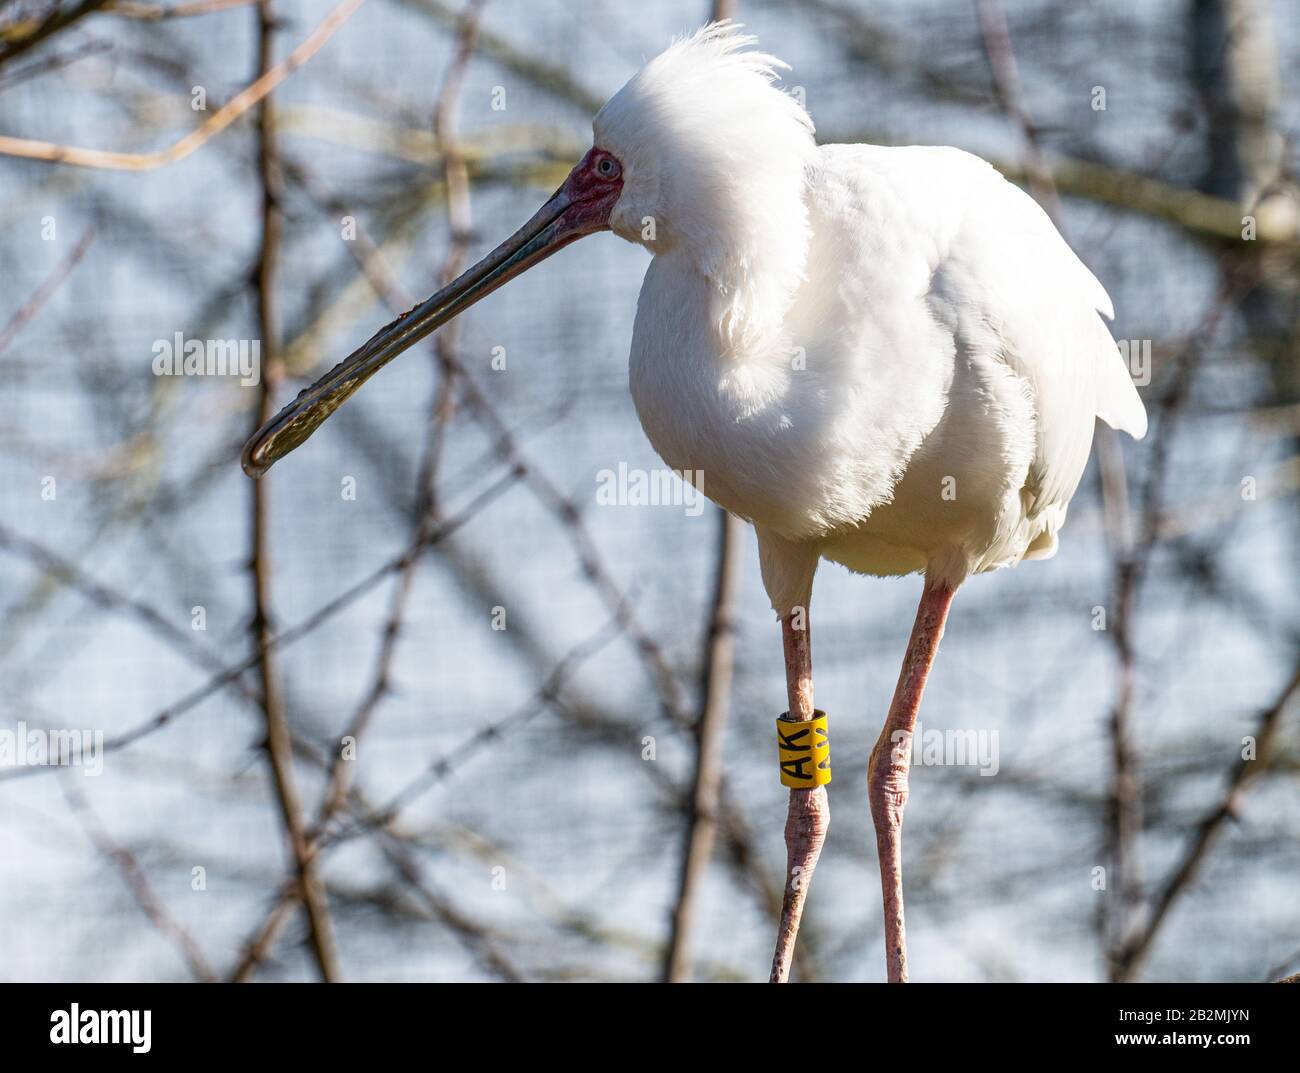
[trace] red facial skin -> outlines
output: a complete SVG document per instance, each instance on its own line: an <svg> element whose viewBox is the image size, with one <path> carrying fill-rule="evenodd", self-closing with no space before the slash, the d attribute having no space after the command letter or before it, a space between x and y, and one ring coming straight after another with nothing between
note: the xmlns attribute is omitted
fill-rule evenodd
<svg viewBox="0 0 1300 1073"><path fill-rule="evenodd" d="M573 169L556 195L556 199L564 199L568 204L561 217L561 233L568 239L609 229L610 215L622 191L623 183L621 163L611 154L599 148L592 148Z"/></svg>

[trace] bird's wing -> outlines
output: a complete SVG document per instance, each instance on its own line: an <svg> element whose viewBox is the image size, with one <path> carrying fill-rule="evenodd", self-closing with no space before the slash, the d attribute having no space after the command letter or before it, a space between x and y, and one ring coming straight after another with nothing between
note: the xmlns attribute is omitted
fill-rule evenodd
<svg viewBox="0 0 1300 1073"><path fill-rule="evenodd" d="M996 279L1013 288L1024 288L1038 297L1041 310L1059 319L1060 329L1073 328L1076 309L1097 315L1083 317L1090 332L1081 330L1078 340L1058 330L1055 339L1036 334L1038 341L1049 346L1013 357L1035 383L1051 384L1057 353L1085 362L1096 392L1095 414L1113 428L1141 439L1148 429L1145 408L1104 320L1114 319L1113 303L1100 282L1075 254L1039 203L979 158L952 150L969 162L973 184L984 198L965 222L960 236L961 255L984 270L989 281ZM990 290L987 297L999 306L1010 300L1024 306L1024 298Z"/></svg>
<svg viewBox="0 0 1300 1073"><path fill-rule="evenodd" d="M946 146L873 149L853 160L890 187L893 204L907 216L908 246L924 249L931 271L926 298L933 314L951 334L956 347L981 352L1002 361L1030 387L1036 422L1036 448L1024 488L1026 516L1068 503L1086 464L1096 418L1139 439L1146 433L1146 412L1102 316L1113 317L1113 307L1103 287L1072 251L1039 204L978 157Z"/></svg>
<svg viewBox="0 0 1300 1073"><path fill-rule="evenodd" d="M1036 420L1036 449L1022 494L1027 518L1050 510L1049 529L1054 530L1083 473L1091 445L1095 417L1139 439L1147 429L1146 411L1103 317L1114 317L1112 302L1103 287L1072 250L1042 208L1032 198L979 159L961 153L957 168L966 173L972 195L950 248L950 259L941 270L970 303L968 325L992 329L1001 359L1031 386Z"/></svg>

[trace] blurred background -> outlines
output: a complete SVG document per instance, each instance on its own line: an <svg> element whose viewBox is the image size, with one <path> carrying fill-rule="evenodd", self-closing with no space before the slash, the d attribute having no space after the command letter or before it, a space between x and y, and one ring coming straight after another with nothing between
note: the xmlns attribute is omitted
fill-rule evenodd
<svg viewBox="0 0 1300 1073"><path fill-rule="evenodd" d="M784 86L804 99L823 140L956 145L984 156L1039 198L1110 293L1153 425L1140 445L1102 429L1056 559L975 579L960 592L921 724L996 744L996 764L933 763L914 768L907 828L907 904L913 978L928 980L1269 980L1300 972L1300 622L1296 594L1300 418L1297 167L1300 12L1293 0L626 2L407 0L10 0L0 7L0 681L0 977L35 980L763 980L781 894L785 795L773 769L772 720L785 706L779 629L762 593L752 532L708 509L599 502L602 471L659 472L627 396L627 351L645 252L605 235L573 247L493 296L374 381L301 451L256 485L239 471L239 446L257 424L468 258L477 258L527 218L590 144L590 116L645 60L716 13L738 17L790 66ZM860 579L824 563L817 580L817 701L836 719L833 824L800 935L796 980L883 980L879 884L864 772L897 676L921 581ZM258 346L259 376L155 374L178 336ZM46 764L25 742L69 730L103 733L98 764Z"/></svg>

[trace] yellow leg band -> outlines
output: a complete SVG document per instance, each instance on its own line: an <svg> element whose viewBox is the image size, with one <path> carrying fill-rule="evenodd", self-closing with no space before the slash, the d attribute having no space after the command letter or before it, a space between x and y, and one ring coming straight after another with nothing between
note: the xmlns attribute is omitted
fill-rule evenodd
<svg viewBox="0 0 1300 1073"><path fill-rule="evenodd" d="M780 778L783 785L792 788L809 788L830 784L832 777L830 760L827 715L818 709L813 719L801 721L780 717L777 721Z"/></svg>

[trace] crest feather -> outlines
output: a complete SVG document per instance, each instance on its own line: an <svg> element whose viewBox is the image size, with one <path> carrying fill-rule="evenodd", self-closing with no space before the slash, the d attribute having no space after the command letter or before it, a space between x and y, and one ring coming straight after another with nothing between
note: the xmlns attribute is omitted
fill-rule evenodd
<svg viewBox="0 0 1300 1073"><path fill-rule="evenodd" d="M780 71L790 69L781 59L756 49L757 39L734 21L713 22L674 43L647 63L600 111L593 122L597 144L621 158L625 169L626 226L620 226L616 209L614 229L634 242L644 219L656 220L657 243L645 242L655 253L679 244L689 249L700 270L716 285L719 294L718 323L722 333L733 340L778 322L802 275L809 229L803 196L807 170L815 159L814 125L800 101L776 86Z"/></svg>

